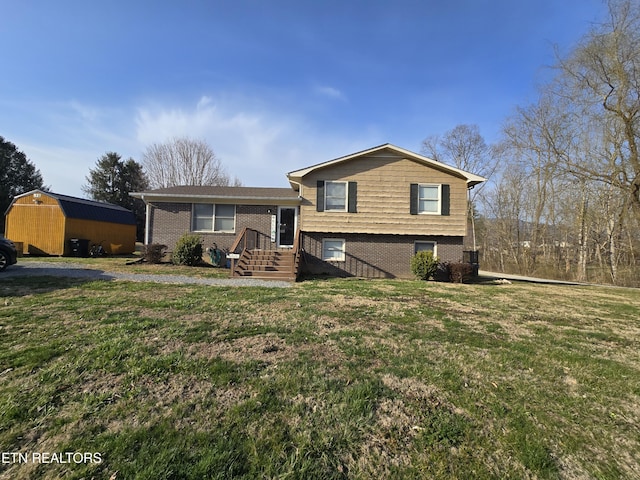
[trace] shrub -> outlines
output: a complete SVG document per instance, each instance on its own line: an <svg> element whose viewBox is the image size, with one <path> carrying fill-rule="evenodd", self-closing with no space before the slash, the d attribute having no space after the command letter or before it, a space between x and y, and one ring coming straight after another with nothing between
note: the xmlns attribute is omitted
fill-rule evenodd
<svg viewBox="0 0 640 480"><path fill-rule="evenodd" d="M201 263L202 261L203 250L201 237L195 235L185 234L177 241L172 257L173 263L180 265L195 266Z"/></svg>
<svg viewBox="0 0 640 480"><path fill-rule="evenodd" d="M450 273L450 262L443 262L438 264L438 268L436 273L434 276L434 280L441 282L451 282Z"/></svg>
<svg viewBox="0 0 640 480"><path fill-rule="evenodd" d="M411 261L411 270L417 278L424 280L428 280L435 275L438 269L438 258L434 256L433 252L429 251L420 251L415 254Z"/></svg>
<svg viewBox="0 0 640 480"><path fill-rule="evenodd" d="M157 244L150 244L144 246L143 251L143 257L146 262L156 264L161 263L167 249L167 245Z"/></svg>
<svg viewBox="0 0 640 480"><path fill-rule="evenodd" d="M451 263L448 265L449 273L449 278L451 282L456 283L462 283L468 280L473 277L474 273L474 268L472 264L468 263Z"/></svg>

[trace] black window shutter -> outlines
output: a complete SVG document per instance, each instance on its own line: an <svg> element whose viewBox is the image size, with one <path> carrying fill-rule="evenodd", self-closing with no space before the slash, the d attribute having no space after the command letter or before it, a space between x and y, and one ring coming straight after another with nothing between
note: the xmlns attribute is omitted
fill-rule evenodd
<svg viewBox="0 0 640 480"><path fill-rule="evenodd" d="M357 213L357 182L348 182L348 213Z"/></svg>
<svg viewBox="0 0 640 480"><path fill-rule="evenodd" d="M319 212L323 212L324 210L325 196L325 182L321 180L317 180L317 199L316 203L317 211Z"/></svg>
<svg viewBox="0 0 640 480"><path fill-rule="evenodd" d="M419 188L418 184L411 184L410 187L410 214L413 215L417 215L418 213L418 198Z"/></svg>
<svg viewBox="0 0 640 480"><path fill-rule="evenodd" d="M441 196L442 194L441 203L441 215L446 216L450 216L450 185L446 184L441 184Z"/></svg>

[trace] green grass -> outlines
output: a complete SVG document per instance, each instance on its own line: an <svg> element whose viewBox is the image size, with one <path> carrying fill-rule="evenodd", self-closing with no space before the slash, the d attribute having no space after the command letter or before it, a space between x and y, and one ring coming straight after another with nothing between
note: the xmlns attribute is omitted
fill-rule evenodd
<svg viewBox="0 0 640 480"><path fill-rule="evenodd" d="M370 479L635 478L640 473L640 296L636 290L522 284L504 285L459 285L401 281L323 280L301 282L288 289L183 286L143 283L0 277L0 451L22 453L99 452L102 463L0 463L0 478L104 478L187 479L217 478Z"/></svg>

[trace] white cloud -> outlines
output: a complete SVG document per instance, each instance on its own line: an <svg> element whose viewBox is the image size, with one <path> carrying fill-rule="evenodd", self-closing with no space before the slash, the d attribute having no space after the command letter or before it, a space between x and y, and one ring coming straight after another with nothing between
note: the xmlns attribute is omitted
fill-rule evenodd
<svg viewBox="0 0 640 480"><path fill-rule="evenodd" d="M84 196L81 188L86 182L85 178L98 159L108 151L116 151L126 158L136 155L137 145L127 137L128 128L126 116L121 111L73 101L53 102L42 104L23 104L9 107L13 121L5 126L0 121L0 127L7 132L6 136L19 147L42 174L44 183L55 192L75 196Z"/></svg>
<svg viewBox="0 0 640 480"><path fill-rule="evenodd" d="M185 136L206 140L233 176L237 176L246 186L287 186L285 173L299 168L333 158L351 152L344 149L345 144L354 144L350 139L327 140L332 134L328 132L321 137L306 119L284 112L252 109L243 101L215 100L203 96L193 108L142 107L138 109L136 120L136 138L140 145L148 146L153 143L166 142L176 137ZM359 144L357 148L365 148L368 146Z"/></svg>
<svg viewBox="0 0 640 480"><path fill-rule="evenodd" d="M197 105L197 109L200 110L198 109L204 108L211 104L213 100L211 97L204 95L206 96L201 97Z"/></svg>
<svg viewBox="0 0 640 480"><path fill-rule="evenodd" d="M67 105L70 110L74 113L74 116L79 116L80 120L91 122L95 122L105 115L101 111L101 110L93 106L83 104L80 102L75 100L71 100Z"/></svg>
<svg viewBox="0 0 640 480"><path fill-rule="evenodd" d="M343 92L333 87L329 86L316 86L313 91L318 95L334 99L341 100L346 100L346 97Z"/></svg>
<svg viewBox="0 0 640 480"><path fill-rule="evenodd" d="M227 95L219 97L203 96L189 106L150 102L142 106L130 106L106 107L73 101L17 106L6 105L7 118L13 118L12 122L0 120L0 129L6 139L16 144L42 173L45 184L58 193L76 196L84 196L81 189L90 170L101 156L110 151L141 161L144 150L153 143L167 141L175 137L188 136L207 141L222 161L231 175L238 177L246 186L287 186L286 176L287 172L363 149L381 143L376 132L366 129L356 135L337 129L332 125L318 125L312 118L298 112L287 111L277 100L270 103L250 98Z"/></svg>
<svg viewBox="0 0 640 480"><path fill-rule="evenodd" d="M25 153L29 159L40 171L43 177L43 183L54 192L74 196L84 197L81 187L86 183L86 177L98 158L103 154L95 150L88 150L43 144L31 144L25 141L20 147Z"/></svg>

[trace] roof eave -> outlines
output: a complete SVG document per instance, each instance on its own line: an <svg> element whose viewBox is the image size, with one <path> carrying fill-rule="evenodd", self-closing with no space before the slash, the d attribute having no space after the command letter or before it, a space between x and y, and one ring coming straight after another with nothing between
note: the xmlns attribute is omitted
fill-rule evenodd
<svg viewBox="0 0 640 480"><path fill-rule="evenodd" d="M319 169L329 167L352 159L370 154L380 150L389 149L405 156L423 163L451 174L453 174L465 179L469 188L486 181L486 179L482 177L451 166L391 144L387 143L375 147L331 160L287 173L288 182L300 183L303 177L312 172Z"/></svg>
<svg viewBox="0 0 640 480"><path fill-rule="evenodd" d="M175 201L181 203L187 201L191 203L195 201L215 201L227 203L237 203L257 205L286 204L299 204L302 200L298 197L289 196L285 197L268 197L246 196L205 195L183 194L163 194L148 192L131 192L130 196L144 200L146 202L152 202L156 201L168 202Z"/></svg>
<svg viewBox="0 0 640 480"><path fill-rule="evenodd" d="M479 184L483 183L487 181L487 179L483 177L471 174L467 177L467 187L470 189L474 187Z"/></svg>
<svg viewBox="0 0 640 480"><path fill-rule="evenodd" d="M398 149L392 145L387 143L361 151L320 163L312 165L308 167L287 173L287 178L301 179L303 177L314 170L327 167L337 163L341 163L356 157L363 156L388 147L389 147Z"/></svg>

